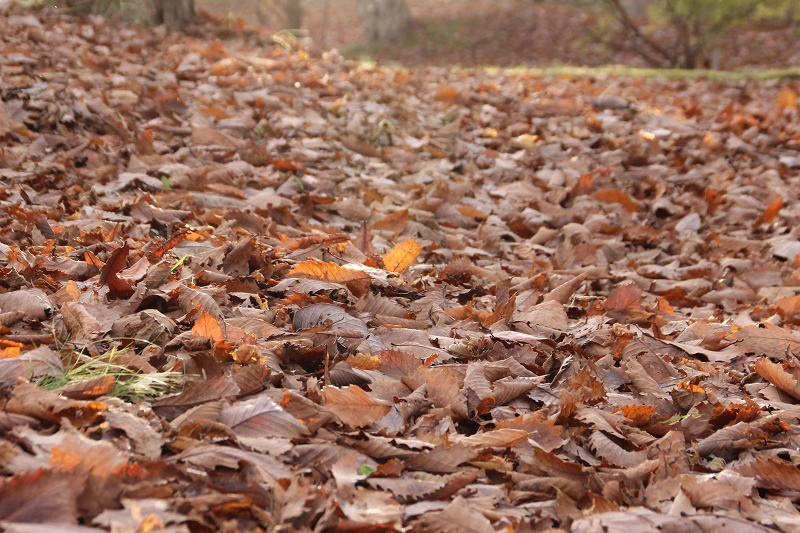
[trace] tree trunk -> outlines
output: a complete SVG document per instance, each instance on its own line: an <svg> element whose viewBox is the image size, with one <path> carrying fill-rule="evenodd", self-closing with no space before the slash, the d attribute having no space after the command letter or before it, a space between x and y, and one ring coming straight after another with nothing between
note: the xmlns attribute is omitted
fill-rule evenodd
<svg viewBox="0 0 800 533"><path fill-rule="evenodd" d="M412 24L412 19L404 0L358 0L358 9L367 42L377 42L386 43L396 41L403 37Z"/></svg>
<svg viewBox="0 0 800 533"><path fill-rule="evenodd" d="M303 13L302 0L283 0L284 11L287 19L288 29L298 29L302 28L302 17Z"/></svg>
<svg viewBox="0 0 800 533"><path fill-rule="evenodd" d="M181 30L185 29L188 25L195 22L196 18L194 0L152 0L153 10L154 14L153 18L155 24L165 24L169 29Z"/></svg>

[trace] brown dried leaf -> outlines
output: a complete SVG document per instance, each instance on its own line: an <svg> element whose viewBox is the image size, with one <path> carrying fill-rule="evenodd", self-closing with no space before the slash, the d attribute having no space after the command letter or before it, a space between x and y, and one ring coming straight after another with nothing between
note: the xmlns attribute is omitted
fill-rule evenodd
<svg viewBox="0 0 800 533"><path fill-rule="evenodd" d="M310 433L308 429L294 417L278 405L268 396L263 394L251 399L224 406L219 414L217 421L231 428L239 435L247 437L281 437L293 439Z"/></svg>
<svg viewBox="0 0 800 533"><path fill-rule="evenodd" d="M755 363L755 371L766 380L796 399L800 399L800 385L793 375L785 371L781 365L773 363L766 358L763 358Z"/></svg>
<svg viewBox="0 0 800 533"><path fill-rule="evenodd" d="M494 533L494 529L490 521L482 514L470 506L468 502L463 497L458 496L442 511L427 513L423 516L423 520L428 530L446 533Z"/></svg>
<svg viewBox="0 0 800 533"><path fill-rule="evenodd" d="M763 454L758 454L755 459L740 466L735 469L740 475L755 478L759 487L774 490L783 490L800 491L800 470L795 466L787 463L776 457L767 456Z"/></svg>
<svg viewBox="0 0 800 533"><path fill-rule="evenodd" d="M646 452L633 452L625 450L601 432L595 431L590 438L591 445L598 455L611 464L626 468L632 468L637 466L648 459Z"/></svg>
<svg viewBox="0 0 800 533"><path fill-rule="evenodd" d="M406 468L410 470L416 470L434 473L440 473L444 474L449 473L456 472L460 464L474 459L480 451L457 442L457 444L449 445L440 444L430 450L421 452L405 461Z"/></svg>
<svg viewBox="0 0 800 533"><path fill-rule="evenodd" d="M99 336L102 329L101 323L88 312L82 304L71 302L67 302L61 308L61 314L65 324L71 335L71 339L77 342L94 340Z"/></svg>
<svg viewBox="0 0 800 533"><path fill-rule="evenodd" d="M38 469L13 476L0 481L0 519L11 522L46 524L76 524L78 519L77 499L83 488L84 479L72 472Z"/></svg>
<svg viewBox="0 0 800 533"><path fill-rule="evenodd" d="M778 360L786 360L787 352L798 353L800 349L800 337L791 333L767 321L762 324L766 327L746 326L739 329L734 334L738 342L736 346L740 351L764 356Z"/></svg>
<svg viewBox="0 0 800 533"><path fill-rule="evenodd" d="M523 430L513 429L495 429L495 430L477 434L459 439L458 443L466 446L480 448L509 448L515 446L520 443L527 441L528 437L528 432Z"/></svg>
<svg viewBox="0 0 800 533"><path fill-rule="evenodd" d="M153 403L153 409L162 416L171 420L191 408L214 400L236 396L240 393L240 389L231 377L223 375L206 381L198 382L183 392L173 395L163 397Z"/></svg>
<svg viewBox="0 0 800 533"><path fill-rule="evenodd" d="M44 320L51 317L55 307L48 296L41 289L31 289L29 290L21 290L10 292L0 294L0 311L6 312L13 311L21 312L26 319L33 320Z"/></svg>

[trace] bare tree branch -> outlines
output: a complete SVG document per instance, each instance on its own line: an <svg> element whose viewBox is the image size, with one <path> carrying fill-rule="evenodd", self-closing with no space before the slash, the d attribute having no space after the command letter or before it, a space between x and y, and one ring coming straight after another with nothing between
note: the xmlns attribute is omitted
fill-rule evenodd
<svg viewBox="0 0 800 533"><path fill-rule="evenodd" d="M668 66L672 66L672 58L669 51L642 33L639 27L631 18L627 10L622 4L620 0L603 0L616 14L617 18L625 30L632 39L645 47L650 49L651 53L643 48L637 49L637 53L643 57L647 62L653 66L665 66L663 62L656 57L659 56L668 62Z"/></svg>

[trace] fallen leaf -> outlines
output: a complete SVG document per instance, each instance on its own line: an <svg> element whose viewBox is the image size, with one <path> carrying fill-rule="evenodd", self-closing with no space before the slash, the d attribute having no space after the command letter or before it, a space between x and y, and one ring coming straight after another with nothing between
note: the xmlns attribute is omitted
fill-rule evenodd
<svg viewBox="0 0 800 533"><path fill-rule="evenodd" d="M77 499L83 489L83 480L72 472L38 469L6 478L0 484L0 519L10 522L45 524L76 524L78 516Z"/></svg>
<svg viewBox="0 0 800 533"><path fill-rule="evenodd" d="M403 232L407 224L410 220L410 217L408 209L400 209L385 217L372 225L371 229L375 231L386 231L391 232L397 235Z"/></svg>
<svg viewBox="0 0 800 533"><path fill-rule="evenodd" d="M363 427L377 421L388 413L391 408L388 404L370 395L360 388L353 385L341 388L329 386L324 389L323 394L325 401L325 408L334 414L345 424L352 427Z"/></svg>
<svg viewBox="0 0 800 533"><path fill-rule="evenodd" d="M368 274L362 271L347 269L335 263L312 260L308 260L297 264L286 274L290 277L301 277L315 279L327 282L344 284L350 282L355 281L359 282L372 280Z"/></svg>
<svg viewBox="0 0 800 533"><path fill-rule="evenodd" d="M775 107L780 111L781 111L787 108L796 108L798 103L798 95L791 87L787 85L779 92L775 102Z"/></svg>
<svg viewBox="0 0 800 533"><path fill-rule="evenodd" d="M598 200L605 203L616 203L622 205L628 212L633 213L639 212L641 208L631 196L625 192L618 189L604 189L596 191L593 195L593 197Z"/></svg>
<svg viewBox="0 0 800 533"><path fill-rule="evenodd" d="M641 308L641 302L642 291L633 283L619 285L611 295L606 300L602 305L602 308L607 311L624 312Z"/></svg>
<svg viewBox="0 0 800 533"><path fill-rule="evenodd" d="M402 272L415 262L423 248L413 239L407 239L393 247L383 258L384 263L389 271L394 272Z"/></svg>
<svg viewBox="0 0 800 533"><path fill-rule="evenodd" d="M785 371L781 365L775 364L770 361L766 358L762 358L755 363L754 368L757 373L766 380L796 399L800 400L800 384L796 378L790 373Z"/></svg>
<svg viewBox="0 0 800 533"><path fill-rule="evenodd" d="M196 320L194 325L191 330L192 336L208 339L214 342L222 340L225 338L223 331L218 322L215 318L205 311L203 311L200 317Z"/></svg>
<svg viewBox="0 0 800 533"><path fill-rule="evenodd" d="M224 406L217 419L221 423L226 425L240 435L248 437L276 437L295 438L309 434L308 429L295 418L265 395L259 395L252 399Z"/></svg>
<svg viewBox="0 0 800 533"><path fill-rule="evenodd" d="M772 224L778 217L780 212L784 205L784 202L782 198L778 198L768 206L767 206L762 214L758 217L754 223L754 228L763 224Z"/></svg>

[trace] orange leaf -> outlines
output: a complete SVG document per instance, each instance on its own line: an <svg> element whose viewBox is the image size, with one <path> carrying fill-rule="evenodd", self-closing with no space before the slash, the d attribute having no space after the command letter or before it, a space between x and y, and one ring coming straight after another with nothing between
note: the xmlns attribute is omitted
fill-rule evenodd
<svg viewBox="0 0 800 533"><path fill-rule="evenodd" d="M454 87L450 85L440 85L436 91L435 99L439 101L447 102L451 102L459 98L460 94L458 90Z"/></svg>
<svg viewBox="0 0 800 533"><path fill-rule="evenodd" d="M382 219L374 224L371 229L376 230L381 230L390 231L398 234L404 231L406 225L410 219L408 209L400 209Z"/></svg>
<svg viewBox="0 0 800 533"><path fill-rule="evenodd" d="M297 264L288 272L286 277L301 277L342 284L353 281L366 281L371 280L369 274L360 271L347 269L333 262L327 262L311 259Z"/></svg>
<svg viewBox="0 0 800 533"><path fill-rule="evenodd" d="M58 390L61 395L76 400L92 400L112 393L116 384L116 378L112 375L109 374L93 378L68 385Z"/></svg>
<svg viewBox="0 0 800 533"><path fill-rule="evenodd" d="M622 312L641 308L640 302L642 291L634 283L626 283L628 284L619 285L608 299L603 303L602 308L607 311L618 311Z"/></svg>
<svg viewBox="0 0 800 533"><path fill-rule="evenodd" d="M455 207L461 214L467 217L472 218L478 220L486 220L489 215L483 211L473 206L464 204L460 204Z"/></svg>
<svg viewBox="0 0 800 533"><path fill-rule="evenodd" d="M224 336L223 332L217 320L211 315L205 311L203 311L200 317L196 320L191 332L192 336L206 338L216 342L222 340Z"/></svg>
<svg viewBox="0 0 800 533"><path fill-rule="evenodd" d="M334 414L345 424L352 427L362 427L370 424L380 419L391 411L390 405L369 394L357 386L352 385L340 389L328 385L323 391L326 409Z"/></svg>
<svg viewBox="0 0 800 533"><path fill-rule="evenodd" d="M617 189L603 189L596 192L595 191L594 198L602 202L609 203L620 203L627 211L632 213L641 211L641 209L634 199L624 191Z"/></svg>
<svg viewBox="0 0 800 533"><path fill-rule="evenodd" d="M786 85L779 93L776 99L775 105L777 109L782 111L783 109L796 107L798 103L798 94L790 87Z"/></svg>
<svg viewBox="0 0 800 533"><path fill-rule="evenodd" d="M724 195L718 191L711 189L706 189L704 196L707 206L707 215L713 215L719 205L721 205L724 200Z"/></svg>
<svg viewBox="0 0 800 533"><path fill-rule="evenodd" d="M99 269L104 267L105 263L100 260L95 254L90 251L86 251L84 254L84 258L86 262L90 265L94 266Z"/></svg>
<svg viewBox="0 0 800 533"><path fill-rule="evenodd" d="M363 370L379 370L381 367L381 358L377 356L366 354L357 354L347 358L346 363L353 368L357 368Z"/></svg>
<svg viewBox="0 0 800 533"><path fill-rule="evenodd" d="M205 106L207 107L200 108L199 111L204 114L221 120L229 118L229 114L220 108L215 106ZM212 69L212 73L217 66L216 64Z"/></svg>
<svg viewBox="0 0 800 533"><path fill-rule="evenodd" d="M774 305L778 308L778 312L783 319L787 319L795 316L800 313L800 294L795 296L781 298L775 301Z"/></svg>
<svg viewBox="0 0 800 533"><path fill-rule="evenodd" d="M572 198L582 195L590 194L592 190L593 186L593 178L592 174L584 174L580 176L578 181L573 188L571 194Z"/></svg>
<svg viewBox="0 0 800 533"><path fill-rule="evenodd" d="M657 303L657 310L666 313L674 313L674 308L667 299L663 297L659 297Z"/></svg>
<svg viewBox="0 0 800 533"><path fill-rule="evenodd" d="M299 169L299 165L295 162L288 159L279 158L272 161L273 166L278 170L289 171L294 171Z"/></svg>
<svg viewBox="0 0 800 533"><path fill-rule="evenodd" d="M21 352L20 351L23 344L17 342L6 340L0 339L0 359L6 359L19 357Z"/></svg>
<svg viewBox="0 0 800 533"><path fill-rule="evenodd" d="M783 198L778 198L766 208L763 214L755 221L754 226L758 226L762 224L770 224L774 222L779 215L780 211L783 207Z"/></svg>
<svg viewBox="0 0 800 533"><path fill-rule="evenodd" d="M384 256L383 259L386 269L392 272L401 272L410 266L418 258L423 248L413 239L407 239L393 247L391 251Z"/></svg>
<svg viewBox="0 0 800 533"><path fill-rule="evenodd" d="M657 405L628 404L630 405L624 405L614 410L615 413L619 412L626 418L630 419L633 426L638 427L647 424L651 419L657 409Z"/></svg>

